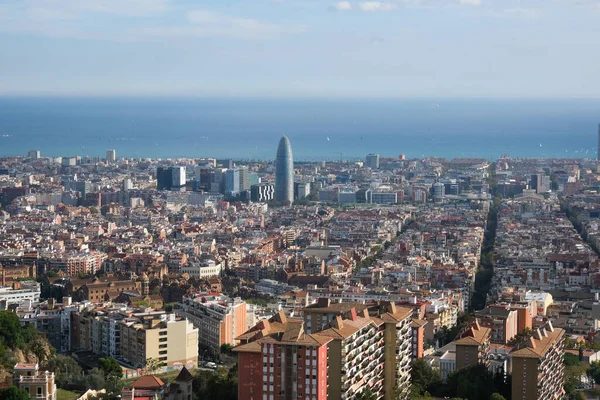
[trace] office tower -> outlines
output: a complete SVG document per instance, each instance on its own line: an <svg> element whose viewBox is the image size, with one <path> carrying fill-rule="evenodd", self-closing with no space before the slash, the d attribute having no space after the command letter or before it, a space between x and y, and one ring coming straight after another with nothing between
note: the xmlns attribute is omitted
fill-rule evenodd
<svg viewBox="0 0 600 400"><path fill-rule="evenodd" d="M239 191L246 191L250 189L250 182L249 171L247 166L241 166L238 168L239 172Z"/></svg>
<svg viewBox="0 0 600 400"><path fill-rule="evenodd" d="M599 123L598 130L598 140L597 155L597 159L600 160L600 125Z"/></svg>
<svg viewBox="0 0 600 400"><path fill-rule="evenodd" d="M225 183L224 188L225 194L236 196L240 191L240 173L239 169L228 169L225 174Z"/></svg>
<svg viewBox="0 0 600 400"><path fill-rule="evenodd" d="M28 158L35 160L40 158L40 151L38 150L31 150L29 151L28 152Z"/></svg>
<svg viewBox="0 0 600 400"><path fill-rule="evenodd" d="M379 167L379 154L375 154L371 153L366 156L365 165L370 168L373 169L378 169Z"/></svg>
<svg viewBox="0 0 600 400"><path fill-rule="evenodd" d="M444 184L440 182L436 182L433 186L433 197L434 201L438 202L442 200L445 195L445 186Z"/></svg>
<svg viewBox="0 0 600 400"><path fill-rule="evenodd" d="M252 185L251 190L250 200L253 202L267 202L274 199L274 195L275 189L273 184L261 183L262 184Z"/></svg>
<svg viewBox="0 0 600 400"><path fill-rule="evenodd" d="M108 149L106 153L106 161L109 163L115 163L116 161L116 150L114 149Z"/></svg>
<svg viewBox="0 0 600 400"><path fill-rule="evenodd" d="M536 190L536 193L540 193L542 190L542 175L540 174L534 174L531 176L530 189Z"/></svg>
<svg viewBox="0 0 600 400"><path fill-rule="evenodd" d="M91 182L87 181L76 181L74 187L75 185L75 191L81 192L81 196L82 200L85 200L88 193L92 191L92 187Z"/></svg>
<svg viewBox="0 0 600 400"><path fill-rule="evenodd" d="M133 184L131 179L127 178L123 180L123 190L125 191L132 190L133 188Z"/></svg>
<svg viewBox="0 0 600 400"><path fill-rule="evenodd" d="M186 167L184 166L174 166L176 167L172 167L172 176L173 182L172 184L174 188L178 188L185 187L186 183Z"/></svg>
<svg viewBox="0 0 600 400"><path fill-rule="evenodd" d="M186 166L176 166L174 167L158 167L156 175L157 183L157 190L163 190L178 189L186 186Z"/></svg>
<svg viewBox="0 0 600 400"><path fill-rule="evenodd" d="M293 158L291 146L289 139L284 135L280 140L278 147L275 164L275 201L289 202L291 204L294 200L294 175Z"/></svg>
<svg viewBox="0 0 600 400"><path fill-rule="evenodd" d="M564 340L565 334L564 330L553 327L550 321L544 326L535 330L533 336L518 344L514 350L509 354L512 366L512 399L536 400L557 399L563 398L564 367L563 363L564 353Z"/></svg>
<svg viewBox="0 0 600 400"><path fill-rule="evenodd" d="M171 188L172 184L172 173L169 167L158 167L156 175L157 185L157 190L167 190Z"/></svg>
<svg viewBox="0 0 600 400"><path fill-rule="evenodd" d="M77 158L75 157L63 157L61 161L61 165L64 166L70 167L71 166L76 166L77 164Z"/></svg>
<svg viewBox="0 0 600 400"><path fill-rule="evenodd" d="M299 199L303 199L310 195L310 193L311 187L310 182L297 182L299 183L294 183L294 192L295 198Z"/></svg>
<svg viewBox="0 0 600 400"><path fill-rule="evenodd" d="M229 159L217 159L216 162L216 166L223 168L230 169L234 168L234 164L233 160Z"/></svg>

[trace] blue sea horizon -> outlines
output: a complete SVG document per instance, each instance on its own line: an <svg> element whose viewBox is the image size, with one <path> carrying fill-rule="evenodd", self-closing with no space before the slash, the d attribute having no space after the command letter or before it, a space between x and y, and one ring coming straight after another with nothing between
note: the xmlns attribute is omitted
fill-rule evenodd
<svg viewBox="0 0 600 400"><path fill-rule="evenodd" d="M247 98L71 97L0 97L0 156L26 155L28 150L40 150L43 156L104 156L107 149L116 149L117 157L186 158L214 157L219 158L274 160L279 138L283 135L290 137L295 161L363 159L367 153L377 153L384 157L396 157L402 153L408 158L437 157L481 157L494 160L504 154L514 157L547 158L596 158L598 127L600 120L600 99L399 99Z"/></svg>

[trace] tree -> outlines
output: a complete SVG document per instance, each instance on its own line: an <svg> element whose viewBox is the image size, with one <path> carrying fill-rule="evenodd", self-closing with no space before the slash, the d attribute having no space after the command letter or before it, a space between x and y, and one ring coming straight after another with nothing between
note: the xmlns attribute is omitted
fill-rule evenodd
<svg viewBox="0 0 600 400"><path fill-rule="evenodd" d="M453 392L451 395L465 398L471 400L488 399L493 393L497 391L495 387L493 374L483 365L476 365L458 371L449 375L448 380L448 386Z"/></svg>
<svg viewBox="0 0 600 400"><path fill-rule="evenodd" d="M97 368L93 368L85 377L85 385L93 390L97 390L102 389L106 387L106 381L104 373L101 369Z"/></svg>
<svg viewBox="0 0 600 400"><path fill-rule="evenodd" d="M498 393L493 393L490 397L490 399L488 400L506 400L506 398L500 394Z"/></svg>
<svg viewBox="0 0 600 400"><path fill-rule="evenodd" d="M82 376L82 370L79 364L71 357L59 354L47 361L44 367L48 370L55 371L56 377L56 385L60 388L66 388L67 385L71 383L77 383L81 382Z"/></svg>
<svg viewBox="0 0 600 400"><path fill-rule="evenodd" d="M581 391L579 391L575 393L574 398L576 400L587 400L587 396Z"/></svg>
<svg viewBox="0 0 600 400"><path fill-rule="evenodd" d="M428 392L435 392L437 386L441 385L441 377L439 371L433 369L424 359L418 359L413 361L412 366L411 374L412 388L412 392L414 395L421 396Z"/></svg>
<svg viewBox="0 0 600 400"><path fill-rule="evenodd" d="M233 354L233 348L231 344L225 343L221 345L220 350L221 353L230 355Z"/></svg>
<svg viewBox="0 0 600 400"><path fill-rule="evenodd" d="M15 313L8 311L2 311L0 314L0 343L12 349L23 348L25 344L25 340L21 334L22 329L19 318Z"/></svg>
<svg viewBox="0 0 600 400"><path fill-rule="evenodd" d="M370 390L370 388L366 388L366 389L362 391L355 396L355 400L377 400L377 395Z"/></svg>
<svg viewBox="0 0 600 400"><path fill-rule="evenodd" d="M580 363L579 357L576 356L570 353L565 353L564 356L564 365L567 366L572 366L579 365Z"/></svg>
<svg viewBox="0 0 600 400"><path fill-rule="evenodd" d="M146 371L151 374L156 371L162 366L162 362L157 358L148 358L146 361Z"/></svg>
<svg viewBox="0 0 600 400"><path fill-rule="evenodd" d="M15 386L11 386L4 389L0 389L0 398L6 400L29 400L30 397L28 392L19 388Z"/></svg>
<svg viewBox="0 0 600 400"><path fill-rule="evenodd" d="M118 379L122 378L123 374L122 368L116 359L109 357L104 357L99 359L99 368L102 372L106 380Z"/></svg>

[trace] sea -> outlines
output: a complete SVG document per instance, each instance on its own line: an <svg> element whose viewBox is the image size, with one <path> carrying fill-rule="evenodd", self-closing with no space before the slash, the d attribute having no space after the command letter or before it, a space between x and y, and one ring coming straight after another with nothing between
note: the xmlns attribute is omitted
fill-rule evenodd
<svg viewBox="0 0 600 400"><path fill-rule="evenodd" d="M537 158L596 158L600 117L600 99L340 99L318 98L216 98L58 97L0 97L0 156L26 155L29 150L40 150L43 156L105 156L107 149L115 149L118 157L167 158L191 158L210 157L243 160L274 160L279 138L284 134L290 138L295 161L340 160L359 160L369 153L377 153L382 157L397 157L402 153L408 158L443 157L447 158L472 157L496 159L502 156Z"/></svg>

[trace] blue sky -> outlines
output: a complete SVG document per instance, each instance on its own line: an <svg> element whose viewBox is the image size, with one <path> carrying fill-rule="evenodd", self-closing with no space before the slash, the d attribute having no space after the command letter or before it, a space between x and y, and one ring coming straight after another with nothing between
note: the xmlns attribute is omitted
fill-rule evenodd
<svg viewBox="0 0 600 400"><path fill-rule="evenodd" d="M182 95L205 96L462 97L599 97L600 91L600 0L399 0L377 1L268 0L0 0L0 95Z"/></svg>

